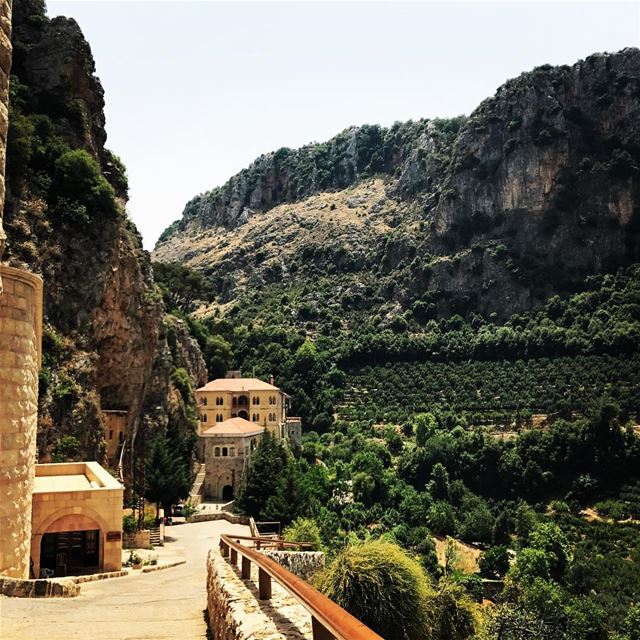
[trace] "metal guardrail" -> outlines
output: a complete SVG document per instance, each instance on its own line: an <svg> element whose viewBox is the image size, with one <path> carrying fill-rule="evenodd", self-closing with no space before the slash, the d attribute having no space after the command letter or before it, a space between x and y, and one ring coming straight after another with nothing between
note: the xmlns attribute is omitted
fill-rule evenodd
<svg viewBox="0 0 640 640"><path fill-rule="evenodd" d="M241 578L250 580L252 563L258 566L258 582L259 598L263 600L272 599L272 578L301 604L311 614L312 624L313 640L383 640L380 636L306 582L255 549L240 543L241 539L272 543L272 539L260 539L222 534L220 538L221 555L229 560L234 567L238 565L238 555L241 555Z"/></svg>

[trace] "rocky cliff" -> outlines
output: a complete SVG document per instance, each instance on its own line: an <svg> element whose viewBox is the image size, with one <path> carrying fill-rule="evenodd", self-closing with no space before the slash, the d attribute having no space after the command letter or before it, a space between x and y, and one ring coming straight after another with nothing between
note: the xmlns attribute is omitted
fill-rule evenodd
<svg viewBox="0 0 640 640"><path fill-rule="evenodd" d="M148 254L142 249L139 235L126 214L127 183L123 164L104 147L106 141L103 90L97 77L90 49L74 19L61 18L47 19L43 1L17 0L14 4L13 57L5 222L8 239L5 260L43 275L45 283L44 364L40 382L39 455L42 460L76 457L102 460L104 450L101 409L117 409L129 411L125 469L128 480L134 476L134 460L142 460L146 441L157 433L162 433L173 419L180 430L193 430L193 416L188 415L191 399L180 394L173 381L176 369L183 368L190 374L192 386L202 383L206 373L197 345L175 319L167 317L154 282Z"/></svg>
<svg viewBox="0 0 640 640"><path fill-rule="evenodd" d="M614 54L596 54L570 67L541 67L506 83L467 118L403 123L386 129L374 125L348 129L326 143L267 154L222 186L187 203L182 218L166 230L153 253L156 261L180 261L209 276L216 301L208 311L251 307L254 313L261 313L256 291L272 304L271 292L295 301L304 293L311 315L297 304L280 318L293 323L323 315L323 308L334 306L341 312L340 323L375 313L383 323L404 314L417 321L455 313L478 313L498 320L535 307L554 293L564 294L579 289L587 274L607 272L640 259L639 165L640 147L640 50L628 49Z"/></svg>

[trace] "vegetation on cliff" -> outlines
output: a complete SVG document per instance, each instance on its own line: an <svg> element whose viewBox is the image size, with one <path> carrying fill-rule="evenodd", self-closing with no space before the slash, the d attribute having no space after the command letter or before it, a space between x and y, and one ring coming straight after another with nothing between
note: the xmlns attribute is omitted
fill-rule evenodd
<svg viewBox="0 0 640 640"><path fill-rule="evenodd" d="M42 0L16 0L13 5L13 49L6 179L8 187L3 221L8 238L5 256L12 263L43 275L45 281L43 359L40 381L38 448L40 460L93 459L104 461L103 409L127 410L126 448L123 462L128 488L144 493L144 459L152 441L168 437L181 442L179 447L190 477L195 418L192 385L202 383L206 372L196 344L185 328L176 328L176 320L165 316L161 296L154 283L148 256L142 249L139 235L126 214L127 180L123 163L105 147L103 94L89 46L74 20L61 17L48 19ZM186 367L189 391L181 394L178 372Z"/></svg>

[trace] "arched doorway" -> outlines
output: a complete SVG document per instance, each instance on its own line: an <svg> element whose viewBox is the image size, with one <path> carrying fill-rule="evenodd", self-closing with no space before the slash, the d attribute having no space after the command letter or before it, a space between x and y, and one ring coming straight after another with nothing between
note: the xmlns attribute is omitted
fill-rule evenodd
<svg viewBox="0 0 640 640"><path fill-rule="evenodd" d="M248 415L247 411L243 410L241 410L238 415L238 417L248 420Z"/></svg>
<svg viewBox="0 0 640 640"><path fill-rule="evenodd" d="M100 568L100 531L96 529L86 529L88 530L48 532L42 536L40 554L40 570L45 569L51 576L62 577L69 575L79 575L98 572Z"/></svg>
<svg viewBox="0 0 640 640"><path fill-rule="evenodd" d="M226 485L223 487L222 494L222 499L225 500L232 500L234 496L233 493L233 487L230 485Z"/></svg>

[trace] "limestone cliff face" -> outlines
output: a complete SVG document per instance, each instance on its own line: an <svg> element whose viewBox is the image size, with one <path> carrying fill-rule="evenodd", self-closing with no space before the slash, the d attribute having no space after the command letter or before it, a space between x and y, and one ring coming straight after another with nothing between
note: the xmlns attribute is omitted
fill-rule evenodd
<svg viewBox="0 0 640 640"><path fill-rule="evenodd" d="M186 367L196 384L203 381L204 362L190 338L182 333L177 338L191 356L176 363L167 342L167 329L161 298L155 286L148 255L142 248L139 235L125 213L126 177L120 161L105 148L103 89L96 77L90 49L75 21L64 18L46 19L42 2L25 0L14 2L14 51L5 223L8 239L6 256L13 265L24 265L43 276L45 283L44 367L41 377L38 445L41 459L79 457L102 460L103 446L101 409L128 410L128 444L125 469L128 480L133 476L135 455L144 453L145 440L155 431L165 429L173 407L174 386L170 376L175 367ZM65 436L77 438L81 446L78 452Z"/></svg>
<svg viewBox="0 0 640 640"><path fill-rule="evenodd" d="M614 54L594 55L570 67L541 67L508 82L468 117L394 125L389 131L375 126L349 130L327 143L264 156L223 186L188 203L181 220L165 231L154 251L154 260L178 260L211 276L212 287L221 307L257 288L277 281L291 288L306 280L314 287L325 274L337 274L330 286L368 311L394 315L417 304L430 307L430 316L477 312L500 318L535 307L551 294L574 291L588 274L603 272L640 260L640 88L640 50L628 49ZM372 176L379 180L376 201L367 196ZM338 215L351 208L351 216Z"/></svg>

